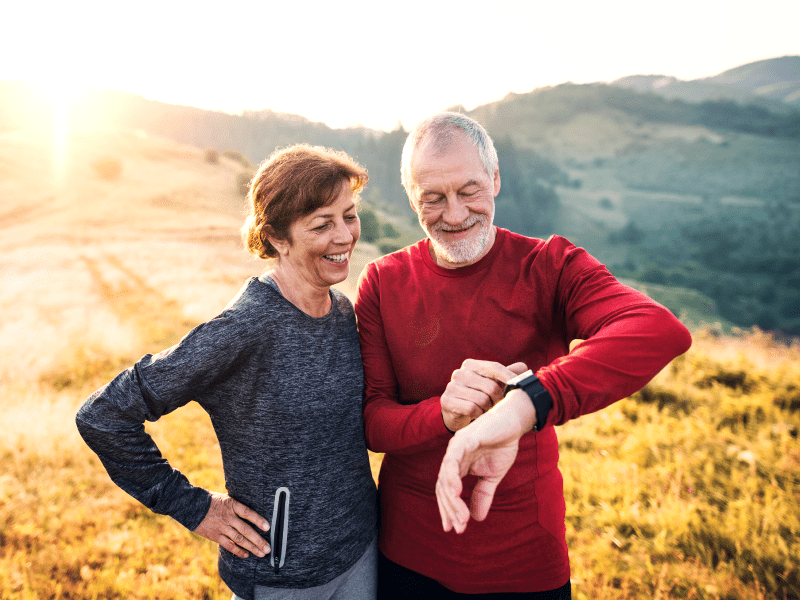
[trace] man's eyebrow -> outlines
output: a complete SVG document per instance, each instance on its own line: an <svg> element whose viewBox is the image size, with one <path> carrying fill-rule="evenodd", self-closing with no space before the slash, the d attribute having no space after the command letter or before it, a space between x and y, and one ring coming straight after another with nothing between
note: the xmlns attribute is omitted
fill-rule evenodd
<svg viewBox="0 0 800 600"><path fill-rule="evenodd" d="M461 186L459 187L459 191L470 186L476 185L479 186L482 184L477 180L471 179ZM428 195L441 195L441 192L434 190L423 190L420 194L421 196Z"/></svg>

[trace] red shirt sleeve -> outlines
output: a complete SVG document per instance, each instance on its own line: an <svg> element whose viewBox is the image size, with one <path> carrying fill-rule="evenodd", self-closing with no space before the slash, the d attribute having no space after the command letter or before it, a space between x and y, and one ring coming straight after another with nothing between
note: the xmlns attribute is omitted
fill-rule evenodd
<svg viewBox="0 0 800 600"><path fill-rule="evenodd" d="M365 375L365 394L363 410L367 445L372 451L406 454L422 451L446 444L452 434L446 429L441 413L440 396L428 398L414 404L401 404L398 400L398 387L390 351L386 342L381 311L379 267L373 262L364 269L359 279L358 294L355 304Z"/></svg>
<svg viewBox="0 0 800 600"><path fill-rule="evenodd" d="M556 358L535 372L554 400L546 424L558 425L582 415L594 412L639 390L673 359L688 350L691 344L690 333L671 312L643 294L617 281L606 268L583 249L574 246L562 238L552 238L549 243L544 279L550 286L556 303L555 315L563 315L567 338L584 340L566 356Z"/></svg>

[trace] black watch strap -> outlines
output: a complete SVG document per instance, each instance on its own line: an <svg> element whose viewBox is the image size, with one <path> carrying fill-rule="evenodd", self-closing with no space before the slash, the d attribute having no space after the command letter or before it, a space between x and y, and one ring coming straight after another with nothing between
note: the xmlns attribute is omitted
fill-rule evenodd
<svg viewBox="0 0 800 600"><path fill-rule="evenodd" d="M537 421L533 428L534 431L539 431L545 426L549 412L552 407L553 402L551 396L531 370L530 370L514 378L507 383L505 394L514 389L522 389L530 398L535 408Z"/></svg>

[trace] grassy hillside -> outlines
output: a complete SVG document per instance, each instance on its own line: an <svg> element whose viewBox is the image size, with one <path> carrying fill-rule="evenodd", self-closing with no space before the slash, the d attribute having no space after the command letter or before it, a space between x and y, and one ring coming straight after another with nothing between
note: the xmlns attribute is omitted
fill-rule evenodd
<svg viewBox="0 0 800 600"><path fill-rule="evenodd" d="M84 133L68 138L70 168L56 178L53 141L44 134L0 132L0 187L6 199L0 217L0 303L6 316L0 327L0 497L0 598L230 598L216 571L216 548L166 517L154 515L113 485L95 456L83 445L74 426L74 413L85 397L143 354L176 342L191 326L216 314L249 276L264 268L241 251L236 234L241 220L241 200L235 187L241 165L224 157L212 164L200 150L159 139L123 133ZM695 345L643 391L607 409L560 428L574 594L579 599L683 598L764 600L800 597L797 562L800 551L800 349L756 333L720 337L718 329L695 334ZM197 485L224 491L220 454L209 419L197 405L190 405L147 427L166 457ZM362 244L344 291L352 296L360 266L378 253L374 244ZM120 162L121 171L111 178L91 166L104 157ZM713 310L689 293L680 301L700 312ZM399 219L376 211L401 230L401 242L414 236ZM647 287L656 298L677 292ZM382 457L372 455L375 475Z"/></svg>
<svg viewBox="0 0 800 600"><path fill-rule="evenodd" d="M800 578L796 558L800 550L800 451L797 440L800 423L800 347L788 348L761 334L724 338L696 331L693 349L675 361L640 392L599 413L567 424L559 431L575 589L579 598L800 598Z"/></svg>

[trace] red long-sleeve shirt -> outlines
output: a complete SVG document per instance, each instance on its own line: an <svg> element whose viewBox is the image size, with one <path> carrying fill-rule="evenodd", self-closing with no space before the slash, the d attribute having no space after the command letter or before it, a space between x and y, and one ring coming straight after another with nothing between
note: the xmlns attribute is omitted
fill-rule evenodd
<svg viewBox="0 0 800 600"><path fill-rule="evenodd" d="M546 425L556 425L600 409L640 389L673 358L689 349L692 340L687 330L666 308L619 282L594 257L559 236L543 242L499 229L491 251L475 264L454 270L437 266L430 255L427 240L369 263L361 275L356 306L365 373L364 417L368 447L385 455L379 482L382 510L380 549L390 560L438 581L459 593L524 592L556 589L569 579L562 477L558 469L558 443L554 426L522 436L518 458L499 486L486 521L471 521L463 535L443 531L433 488L450 435L442 422L440 398L453 372L468 358L497 361L507 366L520 360L535 372L554 400ZM470 475L464 481L464 497L468 499L475 481ZM568 344L575 339L585 340L570 353Z"/></svg>

